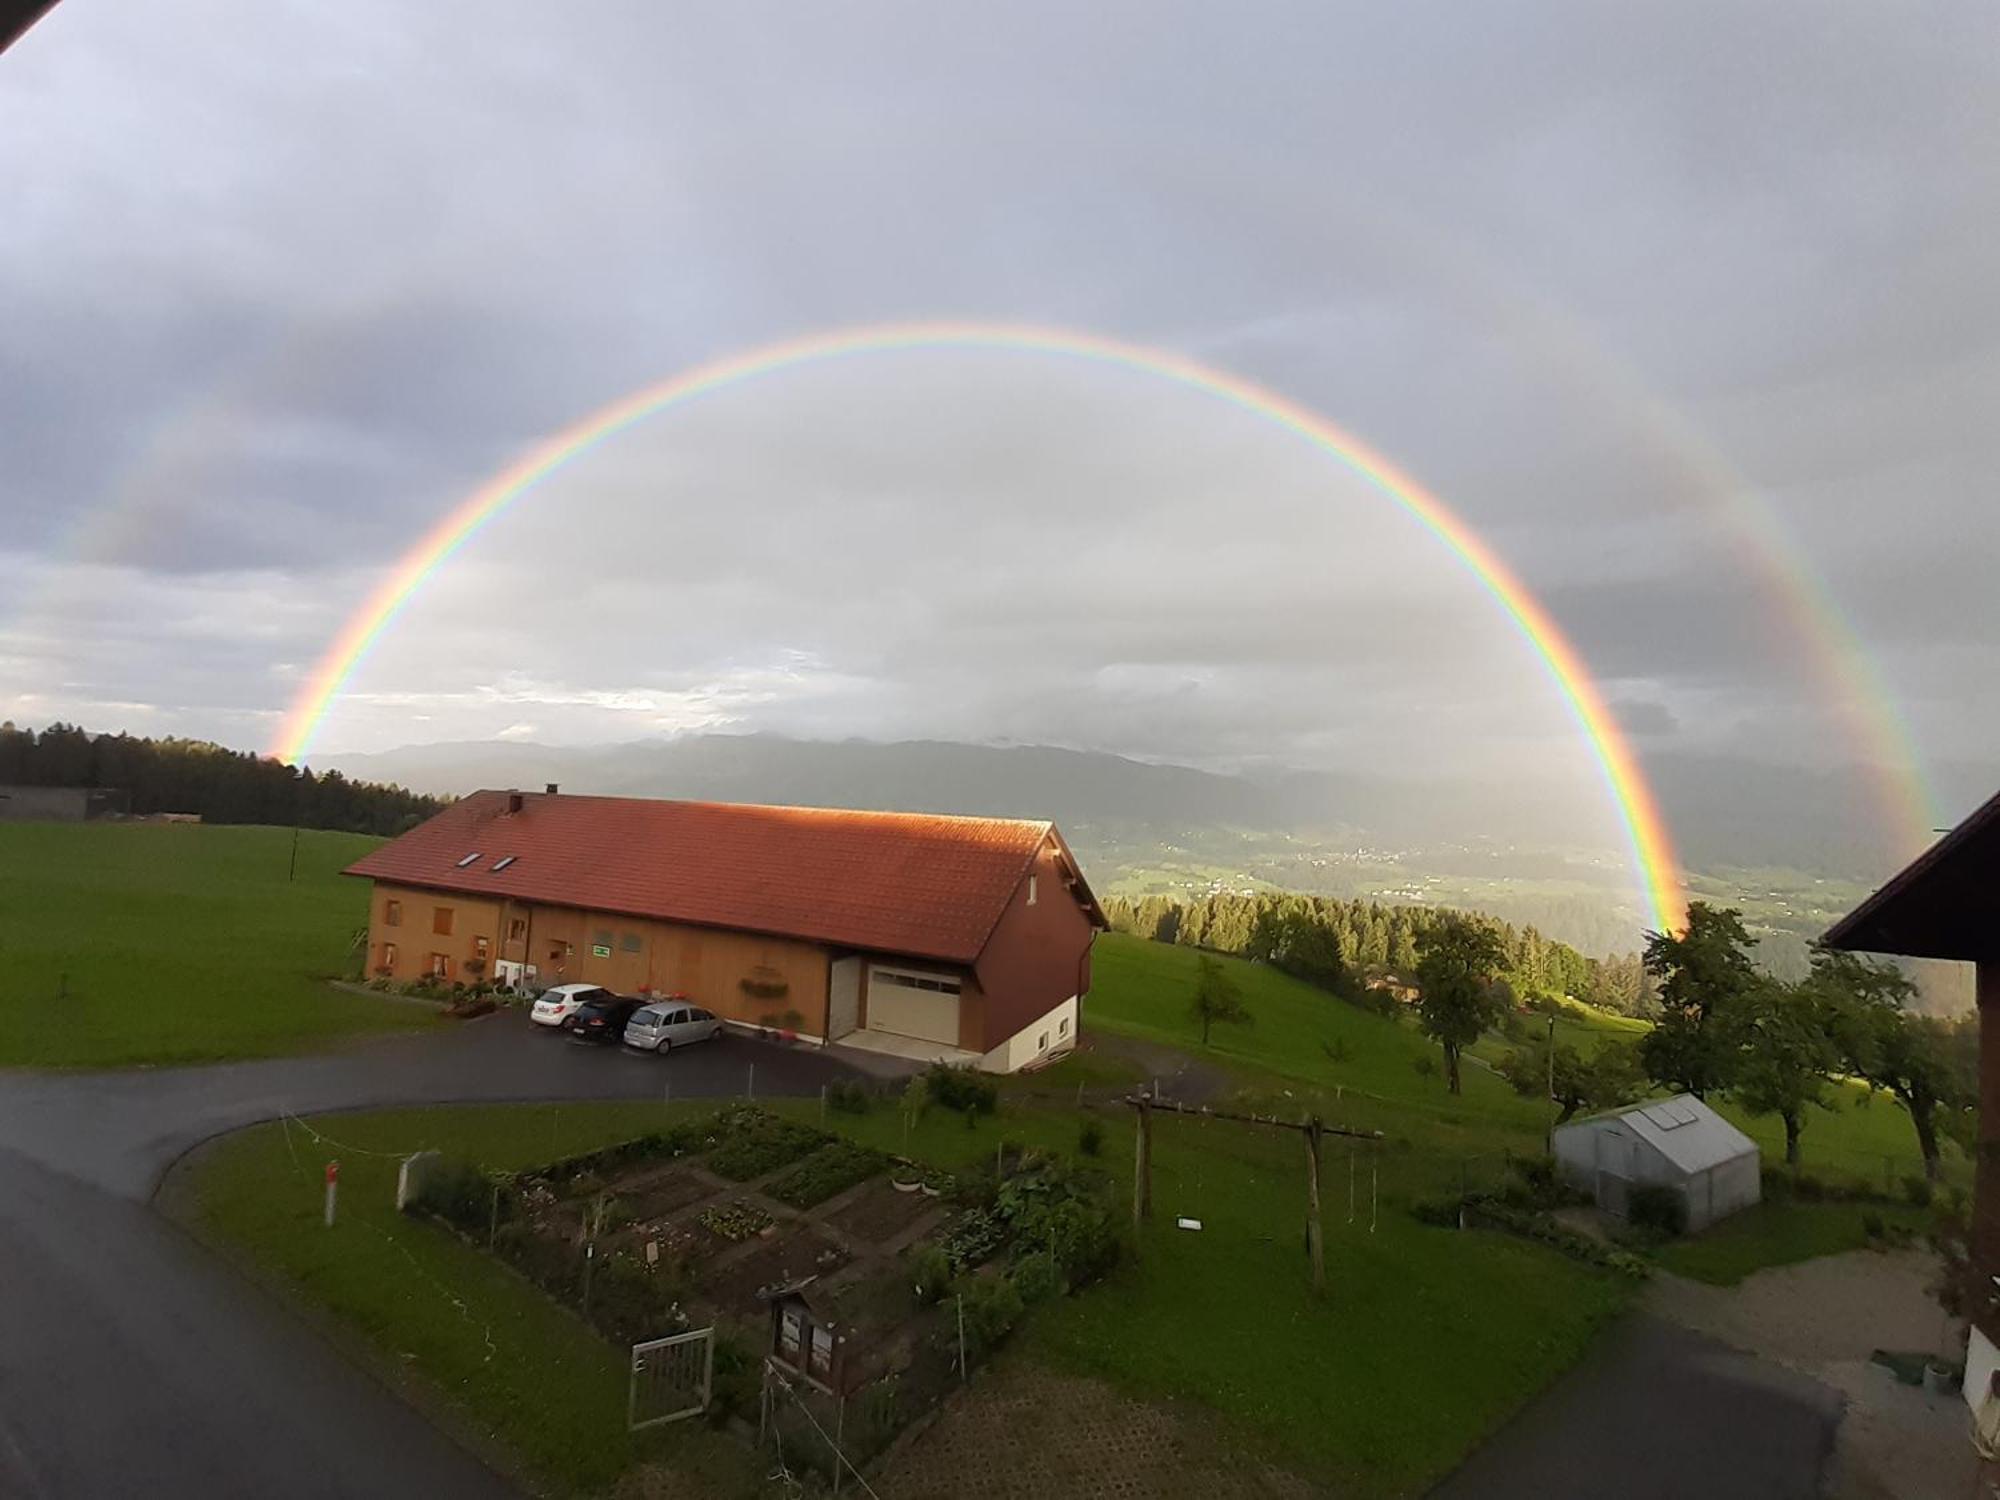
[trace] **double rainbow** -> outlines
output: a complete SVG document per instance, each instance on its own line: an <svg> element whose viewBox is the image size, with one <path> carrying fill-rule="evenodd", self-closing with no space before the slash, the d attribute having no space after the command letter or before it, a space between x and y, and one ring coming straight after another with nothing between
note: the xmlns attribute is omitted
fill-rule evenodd
<svg viewBox="0 0 2000 1500"><path fill-rule="evenodd" d="M414 544L339 631L306 680L282 724L270 753L293 764L303 759L338 696L420 586L521 494L580 455L664 409L789 367L902 350L985 348L1065 356L1150 374L1224 401L1283 428L1332 456L1396 504L1452 551L1502 609L1536 653L1589 745L1625 831L1636 876L1655 928L1674 931L1682 922L1686 903L1667 827L1634 755L1578 652L1540 602L1463 519L1384 458L1322 417L1275 392L1177 353L1063 329L955 321L870 326L802 337L711 362L641 389L589 414L542 443L469 495Z"/></svg>

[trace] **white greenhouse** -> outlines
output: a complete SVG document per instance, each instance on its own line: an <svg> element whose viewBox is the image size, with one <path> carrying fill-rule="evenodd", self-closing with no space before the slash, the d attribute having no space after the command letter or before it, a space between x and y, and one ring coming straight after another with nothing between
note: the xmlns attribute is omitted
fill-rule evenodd
<svg viewBox="0 0 2000 1500"><path fill-rule="evenodd" d="M1554 1131L1553 1150L1563 1177L1591 1195L1601 1209L1623 1218L1627 1214L1629 1192L1635 1186L1657 1184L1674 1189L1686 1203L1686 1227L1693 1232L1761 1200L1761 1160L1757 1144L1699 1099L1684 1094L1573 1122Z"/></svg>

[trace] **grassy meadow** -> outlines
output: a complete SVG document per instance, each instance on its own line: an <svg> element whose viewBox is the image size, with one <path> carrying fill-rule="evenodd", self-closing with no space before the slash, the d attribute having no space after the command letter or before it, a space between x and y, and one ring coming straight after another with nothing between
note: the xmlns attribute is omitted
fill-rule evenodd
<svg viewBox="0 0 2000 1500"><path fill-rule="evenodd" d="M346 969L355 935L367 924L367 886L337 873L377 841L363 836L305 830L299 835L296 878L287 880L293 837L291 829L167 824L0 824L0 1066L95 1067L194 1063L311 1050L357 1033L435 1025L430 1012L410 1004L333 990L323 980Z"/></svg>

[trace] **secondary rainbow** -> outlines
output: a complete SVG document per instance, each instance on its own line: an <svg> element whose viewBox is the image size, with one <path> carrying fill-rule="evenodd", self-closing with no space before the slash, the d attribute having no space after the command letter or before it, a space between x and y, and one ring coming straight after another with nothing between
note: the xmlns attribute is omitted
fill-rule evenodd
<svg viewBox="0 0 2000 1500"><path fill-rule="evenodd" d="M1065 356L1150 374L1222 400L1283 428L1338 460L1443 542L1497 602L1539 658L1589 744L1623 828L1650 917L1659 930L1677 929L1684 919L1685 899L1669 832L1644 775L1577 649L1508 565L1457 514L1378 453L1308 408L1243 378L1173 352L1064 329L974 322L919 322L838 330L772 344L698 366L601 407L544 441L456 505L409 550L341 627L296 696L270 752L288 763L302 761L341 691L422 584L518 497L580 455L666 408L790 367L895 351L981 349Z"/></svg>

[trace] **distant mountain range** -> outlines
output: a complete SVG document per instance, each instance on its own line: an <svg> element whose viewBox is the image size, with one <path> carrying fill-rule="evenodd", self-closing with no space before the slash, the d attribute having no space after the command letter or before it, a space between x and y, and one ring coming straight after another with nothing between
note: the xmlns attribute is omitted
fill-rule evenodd
<svg viewBox="0 0 2000 1500"><path fill-rule="evenodd" d="M1468 837L1534 843L1553 810L1513 787L1420 783L1391 777L1291 771L1233 775L1050 746L992 746L940 741L801 741L777 736L709 734L582 748L490 741L435 744L323 758L319 768L437 793L461 793L485 786L537 786L552 781L579 792L1052 818L1071 829L1110 825L1159 829L1240 828L1394 846L1448 842ZM1876 775L1861 766L1820 772L1708 756L1652 756L1646 766L1689 867L1783 866L1870 882L1886 874L1893 861L1877 822ZM1961 767L1955 779L1977 788L1981 771Z"/></svg>

